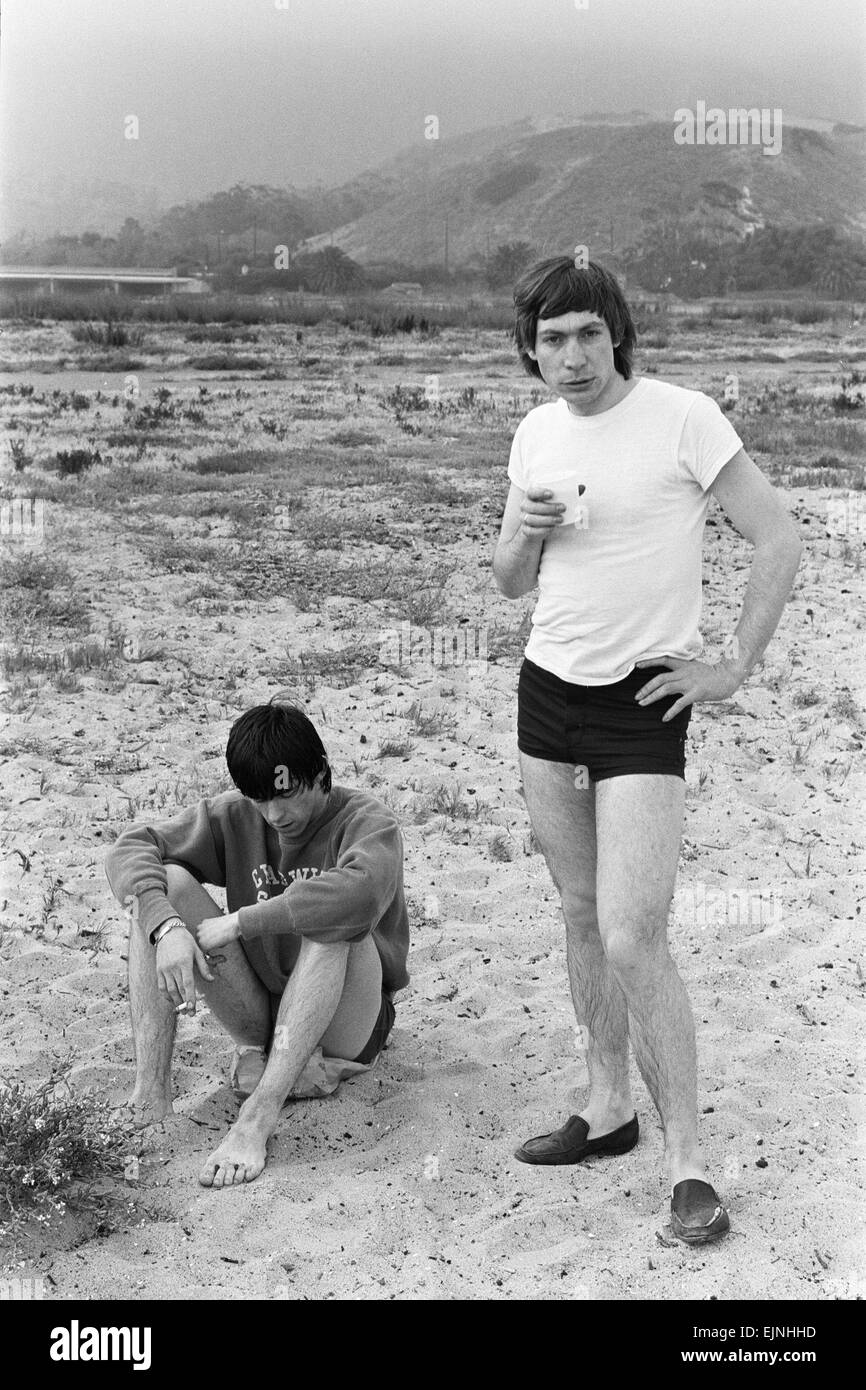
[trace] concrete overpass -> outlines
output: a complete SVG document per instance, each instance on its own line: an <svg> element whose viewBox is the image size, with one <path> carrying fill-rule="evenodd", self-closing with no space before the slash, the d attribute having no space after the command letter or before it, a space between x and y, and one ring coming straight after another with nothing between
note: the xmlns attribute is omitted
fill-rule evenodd
<svg viewBox="0 0 866 1390"><path fill-rule="evenodd" d="M176 268L48 266L0 266L0 290L28 289L45 290L52 294L71 289L85 293L109 289L118 295L123 291L134 294L204 293L210 290L210 284L200 276L178 276Z"/></svg>

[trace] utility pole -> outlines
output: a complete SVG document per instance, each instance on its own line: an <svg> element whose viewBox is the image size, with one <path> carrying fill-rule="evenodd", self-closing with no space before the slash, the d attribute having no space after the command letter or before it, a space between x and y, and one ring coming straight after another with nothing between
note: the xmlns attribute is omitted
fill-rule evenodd
<svg viewBox="0 0 866 1390"><path fill-rule="evenodd" d="M445 219L444 240L444 267L446 275L448 274L449 262L449 220L447 214Z"/></svg>
<svg viewBox="0 0 866 1390"><path fill-rule="evenodd" d="M257 228L256 215L254 212L253 217L253 242L252 261L253 267L255 270L257 250Z"/></svg>

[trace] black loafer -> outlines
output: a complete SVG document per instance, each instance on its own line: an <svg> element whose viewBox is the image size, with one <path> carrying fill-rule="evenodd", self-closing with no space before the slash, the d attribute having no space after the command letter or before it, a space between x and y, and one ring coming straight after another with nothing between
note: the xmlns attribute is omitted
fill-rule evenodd
<svg viewBox="0 0 866 1390"><path fill-rule="evenodd" d="M728 1214L713 1187L702 1180L691 1179L680 1182L673 1189L671 1201L671 1228L677 1238L689 1244L702 1244L714 1240L729 1230L730 1224Z"/></svg>
<svg viewBox="0 0 866 1390"><path fill-rule="evenodd" d="M571 1116L561 1128L550 1133L529 1139L515 1151L515 1157L524 1163L549 1165L574 1164L592 1156L621 1155L633 1149L638 1142L639 1127L636 1114L629 1122L608 1134L592 1139L588 1139L589 1125L581 1116Z"/></svg>

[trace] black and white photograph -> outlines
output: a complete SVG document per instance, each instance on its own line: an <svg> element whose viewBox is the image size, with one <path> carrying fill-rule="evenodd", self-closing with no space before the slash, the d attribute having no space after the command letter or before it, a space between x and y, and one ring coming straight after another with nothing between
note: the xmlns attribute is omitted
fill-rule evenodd
<svg viewBox="0 0 866 1390"><path fill-rule="evenodd" d="M5 0L0 17L0 1180L0 1299L46 1313L40 1365L115 1361L158 1373L169 1361L158 1318L192 1302L588 1302L677 1319L670 1362L823 1362L819 1306L861 1301L866 1290L863 1160L864 592L866 393L866 10L853 0L167 0Z"/></svg>

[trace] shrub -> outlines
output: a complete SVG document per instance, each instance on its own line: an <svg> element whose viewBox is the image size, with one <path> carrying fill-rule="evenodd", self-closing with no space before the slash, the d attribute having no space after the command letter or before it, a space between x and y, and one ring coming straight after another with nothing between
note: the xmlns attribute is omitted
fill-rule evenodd
<svg viewBox="0 0 866 1390"><path fill-rule="evenodd" d="M215 324L211 325L197 325L186 332L184 336L187 342L221 342L225 343L242 342L258 342L259 334L252 330L224 324Z"/></svg>
<svg viewBox="0 0 866 1390"><path fill-rule="evenodd" d="M111 317L107 317L101 324L91 320L74 326L71 331L75 341L107 348L113 348L133 346L138 347L142 345L144 337L143 329L139 327L131 328Z"/></svg>
<svg viewBox="0 0 866 1390"><path fill-rule="evenodd" d="M213 353L205 356L189 358L185 365L198 370L252 370L265 368L268 364L264 359L251 356L233 355L229 353Z"/></svg>
<svg viewBox="0 0 866 1390"><path fill-rule="evenodd" d="M274 451L251 449L217 453L204 457L187 466L188 470L201 474L229 474L250 473L270 466L280 456Z"/></svg>
<svg viewBox="0 0 866 1390"><path fill-rule="evenodd" d="M94 465L102 462L102 457L98 450L84 448L67 451L57 451L56 458L59 472L61 477L73 475L79 475Z"/></svg>
<svg viewBox="0 0 866 1390"><path fill-rule="evenodd" d="M32 456L27 452L26 441L22 438L12 438L9 442L10 453L15 471L18 472L23 471L32 461Z"/></svg>
<svg viewBox="0 0 866 1390"><path fill-rule="evenodd" d="M48 1079L29 1089L20 1079L0 1080L0 1216L7 1218L0 1229L11 1230L30 1214L43 1222L70 1207L91 1205L92 1185L96 1180L123 1174L130 1137L121 1121L112 1113L107 1102L87 1091L73 1093L68 1079L71 1063L56 1063Z"/></svg>
<svg viewBox="0 0 866 1390"><path fill-rule="evenodd" d="M392 407L398 415L411 411L422 411L430 409L430 402L423 387L411 387L398 384L390 391L383 393L382 397L383 403Z"/></svg>

